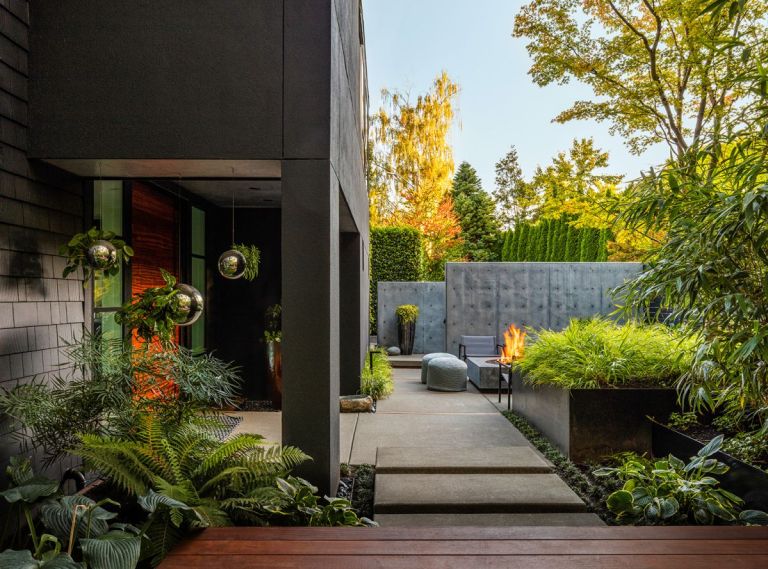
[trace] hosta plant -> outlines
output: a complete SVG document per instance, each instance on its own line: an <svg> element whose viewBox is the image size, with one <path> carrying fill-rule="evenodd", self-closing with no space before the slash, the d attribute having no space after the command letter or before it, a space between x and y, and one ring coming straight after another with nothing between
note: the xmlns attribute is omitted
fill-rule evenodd
<svg viewBox="0 0 768 569"><path fill-rule="evenodd" d="M601 477L615 477L623 482L623 487L608 497L607 506L620 524L646 525L710 524L719 523L768 524L768 514L755 510L743 510L743 499L720 487L720 482L712 476L726 473L730 467L712 457L720 448L724 438L720 435L709 442L687 463L671 455L663 459L653 461L643 456L623 455L624 461L619 467L597 469L594 474Z"/></svg>

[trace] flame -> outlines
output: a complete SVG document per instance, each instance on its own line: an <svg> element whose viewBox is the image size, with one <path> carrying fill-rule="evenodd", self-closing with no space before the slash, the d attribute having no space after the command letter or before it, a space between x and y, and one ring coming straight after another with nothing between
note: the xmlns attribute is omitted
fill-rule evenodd
<svg viewBox="0 0 768 569"><path fill-rule="evenodd" d="M526 332L512 324L509 327L504 333L504 344L502 348L501 362L510 363L520 359L524 356L525 340Z"/></svg>

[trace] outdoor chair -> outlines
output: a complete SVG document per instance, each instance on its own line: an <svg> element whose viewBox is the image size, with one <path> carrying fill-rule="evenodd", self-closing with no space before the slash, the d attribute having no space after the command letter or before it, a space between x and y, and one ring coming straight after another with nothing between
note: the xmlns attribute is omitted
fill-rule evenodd
<svg viewBox="0 0 768 569"><path fill-rule="evenodd" d="M465 361L469 357L499 357L501 345L497 344L495 336L475 336L463 335L460 337L459 350L459 358Z"/></svg>

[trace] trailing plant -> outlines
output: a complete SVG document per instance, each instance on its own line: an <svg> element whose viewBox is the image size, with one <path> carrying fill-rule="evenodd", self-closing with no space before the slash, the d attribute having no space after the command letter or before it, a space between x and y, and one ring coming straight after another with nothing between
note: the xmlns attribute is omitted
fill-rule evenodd
<svg viewBox="0 0 768 569"><path fill-rule="evenodd" d="M679 377L690 369L694 346L693 340L682 336L668 327L656 324L644 325L631 321L620 325L607 319L593 318L586 320L571 320L567 328L562 331L541 330L533 334L534 340L526 347L525 356L516 364L524 372L526 382L537 385L549 384L567 388L662 387L672 385Z"/></svg>
<svg viewBox="0 0 768 569"><path fill-rule="evenodd" d="M667 423L667 426L674 429L685 432L695 427L700 425L697 414L694 412L688 411L690 412L675 412L671 413Z"/></svg>
<svg viewBox="0 0 768 569"><path fill-rule="evenodd" d="M260 255L260 250L256 245L237 244L233 244L232 249L241 253L245 259L245 270L242 277L249 281L253 281L259 274Z"/></svg>
<svg viewBox="0 0 768 569"><path fill-rule="evenodd" d="M618 478L623 484L622 488L609 496L605 504L616 516L617 521L622 524L645 525L710 524L718 522L768 525L768 514L755 510L744 510L741 498L719 487L720 482L711 475L723 474L729 470L728 466L712 457L721 447L724 438L720 434L702 448L687 464L672 454L663 459L653 461L643 456L625 454L623 463L618 468L602 468L595 471L595 476Z"/></svg>
<svg viewBox="0 0 768 569"><path fill-rule="evenodd" d="M394 385L392 368L386 353L382 348L373 352L373 366L371 369L371 358L366 358L366 362L361 373L361 394L370 396L376 401L387 398L394 391Z"/></svg>
<svg viewBox="0 0 768 569"><path fill-rule="evenodd" d="M419 312L419 308L414 305L406 304L408 305L401 305L397 307L396 312L397 319L400 324L408 324L415 323L418 318Z"/></svg>
<svg viewBox="0 0 768 569"><path fill-rule="evenodd" d="M142 532L130 524L112 523L117 514L102 507L108 505L119 507L119 503L107 498L97 502L83 495L63 496L58 482L33 473L30 461L25 458L13 457L6 472L13 486L0 494L14 508L22 509L33 550L6 550L0 553L0 566L9 569L43 568L48 569L134 569L139 562L142 540ZM33 508L39 512L39 522L33 518ZM16 519L12 511L8 517L9 523ZM45 533L40 533L40 526L45 529Z"/></svg>
<svg viewBox="0 0 768 569"><path fill-rule="evenodd" d="M269 307L268 307L265 313L265 326L264 337L267 342L273 341L280 342L282 338L282 323L281 316L282 310L280 304L275 304Z"/></svg>
<svg viewBox="0 0 768 569"><path fill-rule="evenodd" d="M146 345L129 351L121 340L112 340L86 333L80 341L68 344L65 349L71 367L64 368L46 381L32 381L0 392L0 411L12 419L9 427L23 445L40 450L47 461L52 462L62 458L79 440L78 435L83 433L119 436L134 430L139 417L150 409L159 424L177 424L206 411L212 406L233 406L240 381L237 368L216 358L210 354L194 355L186 348L174 345L164 349L156 345Z"/></svg>
<svg viewBox="0 0 768 569"><path fill-rule="evenodd" d="M62 271L62 278L66 278L81 266L83 270L84 280L87 282L93 270L103 270L105 274L112 276L118 275L122 262L128 263L134 252L132 248L110 231L104 231L92 226L87 232L75 234L67 244L62 245L59 249L59 254L67 258L67 264ZM88 256L88 250L98 241L107 241L116 249L116 258L115 262L102 269L92 266Z"/></svg>
<svg viewBox="0 0 768 569"><path fill-rule="evenodd" d="M723 444L722 450L732 456L742 461L763 469L768 471L768 437L761 431L737 433L733 436L726 439Z"/></svg>
<svg viewBox="0 0 768 569"><path fill-rule="evenodd" d="M115 314L115 322L125 326L130 330L135 330L136 335L147 343L151 343L156 338L164 346L169 346L172 342L175 328L182 316L177 297L176 278L164 269L160 269L165 284L160 287L149 287L124 304Z"/></svg>

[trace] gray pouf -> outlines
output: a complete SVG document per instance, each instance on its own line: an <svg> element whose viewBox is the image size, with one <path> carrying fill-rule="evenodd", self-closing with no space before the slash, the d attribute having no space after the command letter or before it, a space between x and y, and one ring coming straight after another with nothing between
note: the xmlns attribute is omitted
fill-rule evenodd
<svg viewBox="0 0 768 569"><path fill-rule="evenodd" d="M401 350L397 347L396 346L392 346L386 349L386 351L388 355L393 356L397 356L401 354Z"/></svg>
<svg viewBox="0 0 768 569"><path fill-rule="evenodd" d="M452 354L448 353L439 353L430 353L423 356L421 364L421 383L426 385L427 381L427 371L429 363L432 359L443 357L457 357Z"/></svg>
<svg viewBox="0 0 768 569"><path fill-rule="evenodd" d="M467 366L465 362L453 356L432 359L428 364L427 377L427 389L437 391L465 391L467 388Z"/></svg>

